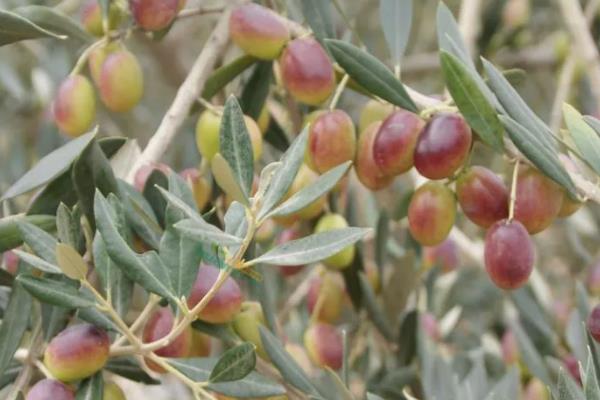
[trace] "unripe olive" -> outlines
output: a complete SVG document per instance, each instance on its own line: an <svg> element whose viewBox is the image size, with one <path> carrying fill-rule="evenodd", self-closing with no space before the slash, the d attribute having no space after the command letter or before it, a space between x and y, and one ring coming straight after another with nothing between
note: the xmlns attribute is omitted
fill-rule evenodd
<svg viewBox="0 0 600 400"><path fill-rule="evenodd" d="M447 237L455 221L456 209L456 202L455 197L451 190L446 186L440 183L434 182L427 182L416 190L411 199L408 210L409 229L414 239L424 246L434 246L443 242Z"/></svg>
<svg viewBox="0 0 600 400"><path fill-rule="evenodd" d="M326 366L334 370L340 369L342 365L343 355L343 347L342 336L335 326L324 323L317 323L310 326L306 331L304 335L304 345L311 360L316 366L323 368Z"/></svg>
<svg viewBox="0 0 600 400"><path fill-rule="evenodd" d="M256 346L256 352L262 359L269 359L268 355L265 350L261 339L259 327L266 325L265 318L260 303L247 301L243 303L240 312L235 317L233 321L233 327L238 336L243 340L251 343Z"/></svg>
<svg viewBox="0 0 600 400"><path fill-rule="evenodd" d="M394 106L388 103L384 103L378 100L370 99L365 105L361 111L358 128L359 130L359 134L362 134L368 126L375 122L380 122L387 118L394 110Z"/></svg>
<svg viewBox="0 0 600 400"><path fill-rule="evenodd" d="M198 149L203 158L209 161L219 152L220 146L220 129L222 116L217 114L210 110L205 110L200 116L196 125L196 141ZM254 120L248 116L244 116L247 130L249 134L253 150L254 162L258 161L262 155L262 135L260 129Z"/></svg>
<svg viewBox="0 0 600 400"><path fill-rule="evenodd" d="M188 357L208 357L211 353L211 337L197 330L192 329L192 340L190 352Z"/></svg>
<svg viewBox="0 0 600 400"><path fill-rule="evenodd" d="M320 114L311 125L308 139L307 152L307 157L311 160L308 164L321 174L343 163L354 159L356 150L356 137L353 122L346 112L339 110L332 110Z"/></svg>
<svg viewBox="0 0 600 400"><path fill-rule="evenodd" d="M325 101L333 93L335 86L335 76L333 66L326 52L316 40L311 38L298 38L288 43L280 59L280 63L283 83L292 96L297 100L308 105L318 105Z"/></svg>
<svg viewBox="0 0 600 400"><path fill-rule="evenodd" d="M61 83L53 103L53 112L55 121L61 131L72 137L77 137L89 130L94 122L96 115L96 103L94 90L92 85L88 79L82 75L72 75L67 78Z"/></svg>
<svg viewBox="0 0 600 400"><path fill-rule="evenodd" d="M589 316L587 322L587 327L590 334L594 339L595 341L600 343L600 305L596 305L598 306L594 307Z"/></svg>
<svg viewBox="0 0 600 400"><path fill-rule="evenodd" d="M537 378L532 378L527 384L524 391L523 400L550 400L550 396L547 388L543 382Z"/></svg>
<svg viewBox="0 0 600 400"><path fill-rule="evenodd" d="M568 217L572 215L576 212L582 207L584 203L577 200L573 200L565 191L564 193L562 203L558 215L559 218L564 218Z"/></svg>
<svg viewBox="0 0 600 400"><path fill-rule="evenodd" d="M81 22L85 29L91 34L95 36L103 36L104 32L102 16L102 11L97 0L89 0L82 6L81 17ZM109 8L108 25L109 31L114 29L121 23L121 13L118 7L115 3L111 3Z"/></svg>
<svg viewBox="0 0 600 400"><path fill-rule="evenodd" d="M98 86L100 82L100 78L103 64L107 57L111 54L119 50L123 50L123 45L118 41L114 41L104 45L94 48L90 53L88 59L88 63L90 74L94 83Z"/></svg>
<svg viewBox="0 0 600 400"><path fill-rule="evenodd" d="M470 168L459 176L456 183L456 192L459 204L465 215L474 223L484 228L488 228L497 221L508 217L509 194L507 188L499 177L494 173L488 169L480 166L475 166Z"/></svg>
<svg viewBox="0 0 600 400"><path fill-rule="evenodd" d="M231 14L229 24L230 36L233 42L246 53L260 59L271 60L277 58L280 54L283 48L289 39L289 32L281 17L271 10L256 3L249 3L237 7Z"/></svg>
<svg viewBox="0 0 600 400"><path fill-rule="evenodd" d="M299 219L304 220L310 220L321 214L326 204L326 197L323 196L301 210L294 214L286 217L276 217L275 220L279 223L281 223L286 226L289 226ZM315 182L318 178L320 176L316 173L305 164L302 164L290 188L282 201L289 199L293 195L303 189Z"/></svg>
<svg viewBox="0 0 600 400"><path fill-rule="evenodd" d="M319 309L319 313L316 319L322 322L334 323L338 320L341 314L345 293L343 283L337 274L327 273L322 277L316 277L311 280L306 300L309 313L311 314L316 311L317 304L320 302Z"/></svg>
<svg viewBox="0 0 600 400"><path fill-rule="evenodd" d="M107 108L114 112L127 112L136 106L142 98L144 90L143 73L142 69L137 59L133 54L126 50L118 50L108 55L102 65L98 82L100 97Z"/></svg>
<svg viewBox="0 0 600 400"><path fill-rule="evenodd" d="M558 215L561 208L564 195L561 188L556 184L537 170L531 167L525 167L520 170L517 181L516 194L516 198L514 208L514 217L523 224L530 234L538 233L549 227Z"/></svg>
<svg viewBox="0 0 600 400"><path fill-rule="evenodd" d="M263 244L271 242L275 235L276 231L276 224L273 219L269 219L265 220L256 231L255 240L259 243Z"/></svg>
<svg viewBox="0 0 600 400"><path fill-rule="evenodd" d="M104 385L104 387L103 400L127 400L127 399L124 392L123 391L117 384L113 382L109 382Z"/></svg>
<svg viewBox="0 0 600 400"><path fill-rule="evenodd" d="M241 308L243 297L240 287L233 278L228 277L215 295L198 315L198 319L214 324L230 322ZM217 280L219 273L219 269L209 264L201 264L193 287L188 300L188 307L191 309L202 300Z"/></svg>
<svg viewBox="0 0 600 400"><path fill-rule="evenodd" d="M167 28L174 20L180 8L180 0L129 0L130 10L133 17L137 25L143 29L149 31L157 31Z"/></svg>
<svg viewBox="0 0 600 400"><path fill-rule="evenodd" d="M103 368L107 361L109 354L110 340L108 334L104 331L90 324L80 324L68 327L51 340L44 354L44 363L46 367L56 379L66 382L70 382L85 378L92 375Z"/></svg>
<svg viewBox="0 0 600 400"><path fill-rule="evenodd" d="M448 238L438 245L433 247L423 247L423 260L424 268L428 269L434 266L440 267L441 271L445 273L450 272L456 269L459 263L459 252L455 242L452 239Z"/></svg>
<svg viewBox="0 0 600 400"><path fill-rule="evenodd" d="M526 283L533 269L534 257L534 249L533 244L525 227L518 221L501 220L495 223L488 231L485 238L484 257L486 269L492 281L500 288L508 290L518 288Z"/></svg>
<svg viewBox="0 0 600 400"><path fill-rule="evenodd" d="M369 189L373 191L378 191L390 185L393 181L395 177L386 175L380 170L374 158L374 141L382 122L375 122L368 126L360 135L358 140L356 156L354 164L356 174L362 184Z"/></svg>
<svg viewBox="0 0 600 400"><path fill-rule="evenodd" d="M315 227L315 233L319 233L341 229L349 227L345 218L341 214L329 213L320 218ZM354 259L355 253L355 249L354 245L350 245L339 252L322 261L327 266L336 269L343 269L349 266Z"/></svg>
<svg viewBox="0 0 600 400"><path fill-rule="evenodd" d="M134 177L134 187L140 192L142 192L150 175L152 174L154 170L158 170L162 172L168 176L171 172L170 167L163 163L153 163L141 166L136 173Z"/></svg>
<svg viewBox="0 0 600 400"><path fill-rule="evenodd" d="M38 381L29 391L25 400L75 400L75 395L72 389L71 389L63 383L56 380L48 379L43 379L45 380Z"/></svg>
<svg viewBox="0 0 600 400"><path fill-rule="evenodd" d="M149 343L154 342L167 336L171 331L175 323L175 319L173 313L169 307L159 309L153 313L146 323L142 337L143 343ZM188 326L186 329L169 344L153 352L160 357L178 358L183 358L188 357L191 350L192 342L192 328ZM146 361L149 368L159 373L165 373L164 369L150 360Z"/></svg>
<svg viewBox="0 0 600 400"><path fill-rule="evenodd" d="M200 175L200 171L196 168L189 168L180 172L180 174L187 182L191 189L197 206L199 210L203 210L207 204L211 196L212 190L212 182L208 180L204 177Z"/></svg>
<svg viewBox="0 0 600 400"><path fill-rule="evenodd" d="M411 169L414 163L414 152L418 138L426 123L417 115L405 110L397 110L385 119L382 123L375 136L373 144L373 157L376 164L384 175L389 176L393 176L401 174Z"/></svg>
<svg viewBox="0 0 600 400"><path fill-rule="evenodd" d="M420 135L415 149L414 158L414 165L420 174L430 179L441 179L450 177L463 165L467 158L471 147L472 139L472 133L470 128L465 121L460 115L456 114L441 113L436 115L429 121Z"/></svg>

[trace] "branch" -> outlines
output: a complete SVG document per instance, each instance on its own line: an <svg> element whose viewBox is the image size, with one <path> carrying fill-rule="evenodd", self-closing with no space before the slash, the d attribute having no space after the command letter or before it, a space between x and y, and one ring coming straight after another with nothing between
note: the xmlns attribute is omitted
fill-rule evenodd
<svg viewBox="0 0 600 400"><path fill-rule="evenodd" d="M579 55L585 61L589 78L591 82L591 90L596 101L596 107L600 106L600 55L589 30L585 16L578 1L568 0L558 0L566 24Z"/></svg>
<svg viewBox="0 0 600 400"><path fill-rule="evenodd" d="M568 99L574 74L577 66L577 58L573 56L573 51L571 50L567 56L566 60L561 70L558 82L558 86L551 112L550 125L553 132L558 133L561 125L562 115L562 107L564 102ZM586 26L588 27L591 25L600 5L600 0L592 0L587 5L585 10Z"/></svg>
<svg viewBox="0 0 600 400"><path fill-rule="evenodd" d="M458 21L460 30L466 45L471 55L476 54L476 48L475 48L481 25L480 19L482 7L482 0L463 0L459 16L459 21Z"/></svg>
<svg viewBox="0 0 600 400"><path fill-rule="evenodd" d="M143 166L160 160L175 137L180 127L188 115L190 109L196 100L200 96L210 72L219 56L224 50L229 38L228 30L229 10L226 10L221 16L216 26L206 42L204 47L191 69L187 77L179 89L173 102L148 144L129 172L126 180L132 183L138 169Z"/></svg>

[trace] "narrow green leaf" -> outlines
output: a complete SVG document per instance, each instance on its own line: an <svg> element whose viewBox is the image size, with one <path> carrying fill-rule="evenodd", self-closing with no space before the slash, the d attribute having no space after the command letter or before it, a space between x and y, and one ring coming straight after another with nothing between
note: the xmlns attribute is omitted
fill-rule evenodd
<svg viewBox="0 0 600 400"><path fill-rule="evenodd" d="M585 398L588 400L600 400L600 386L598 382L597 371L596 371L591 350L588 348L587 362L583 379L583 383Z"/></svg>
<svg viewBox="0 0 600 400"><path fill-rule="evenodd" d="M474 64L460 32L460 29L455 18L450 10L443 1L440 1L438 7L436 17L436 24L439 50L440 49L452 54L465 63L473 72L475 69Z"/></svg>
<svg viewBox="0 0 600 400"><path fill-rule="evenodd" d="M206 82L202 94L202 98L209 100L235 78L256 62L259 60L249 55L243 55L236 59L230 63L223 66L214 71L209 77Z"/></svg>
<svg viewBox="0 0 600 400"><path fill-rule="evenodd" d="M160 242L160 256L167 267L170 275L172 285L174 292L177 297L188 296L195 281L199 265L202 259L202 252L201 243L195 241L183 236L180 232L173 228L167 228Z"/></svg>
<svg viewBox="0 0 600 400"><path fill-rule="evenodd" d="M68 168L94 138L96 134L95 130L68 142L68 143L45 156L30 170L9 188L0 199L5 200L30 191L49 182L68 169ZM3 12L0 10L0 21L2 21ZM0 26L4 25L0 22Z"/></svg>
<svg viewBox="0 0 600 400"><path fill-rule="evenodd" d="M522 358L523 362L532 373L535 376L539 378L547 385L551 385L552 383L548 369L542 357L537 350L531 340L523 330L519 324L516 323L512 325L512 329L515 335Z"/></svg>
<svg viewBox="0 0 600 400"><path fill-rule="evenodd" d="M32 254L22 251L23 250L13 249L14 253L20 258L20 260L41 271L52 274L62 274L61 270L55 263L50 263L43 259Z"/></svg>
<svg viewBox="0 0 600 400"><path fill-rule="evenodd" d="M85 43L93 41L93 37L82 28L74 19L55 9L50 7L35 5L29 5L14 9L13 12L27 19L42 28L57 34L61 34Z"/></svg>
<svg viewBox="0 0 600 400"><path fill-rule="evenodd" d="M0 46L28 39L45 38L65 39L66 37L45 29L26 18L16 13L4 10L0 10L0 38Z"/></svg>
<svg viewBox="0 0 600 400"><path fill-rule="evenodd" d="M248 196L245 194L236 177L233 170L229 164L223 157L221 154L217 153L211 161L211 169L213 173L213 176L216 182L223 191L226 194L234 200L247 205L249 204Z"/></svg>
<svg viewBox="0 0 600 400"><path fill-rule="evenodd" d="M21 274L16 279L30 294L42 302L66 308L79 308L94 307L96 303L92 300L81 294L75 286L62 282L46 278L42 278Z"/></svg>
<svg viewBox="0 0 600 400"><path fill-rule="evenodd" d="M262 204L258 215L258 219L262 219L283 197L287 193L293 182L303 161L308 139L308 127L306 127L296 139L292 143L281 159L281 163L272 175L271 180L263 197Z"/></svg>
<svg viewBox="0 0 600 400"><path fill-rule="evenodd" d="M356 400L352 394L349 390L344 384L338 375L331 368L327 367L325 369L326 376L328 381L334 389L337 395L339 400Z"/></svg>
<svg viewBox="0 0 600 400"><path fill-rule="evenodd" d="M314 396L319 396L319 392L308 377L305 374L302 369L285 349L279 340L269 331L263 327L259 326L261 340L266 351L274 366L279 370L285 381L289 383L305 393Z"/></svg>
<svg viewBox="0 0 600 400"><path fill-rule="evenodd" d="M8 305L4 313L0 327L0 375L1 377L9 366L14 355L27 329L31 313L32 301L30 296L19 283L13 287Z"/></svg>
<svg viewBox="0 0 600 400"><path fill-rule="evenodd" d="M154 379L143 371L140 367L136 359L132 357L119 357L115 358L111 358L105 366L105 369L115 374L126 378L135 382L138 382L153 385L159 384L160 382Z"/></svg>
<svg viewBox="0 0 600 400"><path fill-rule="evenodd" d="M250 261L247 265L265 264L285 266L304 265L322 260L361 240L371 230L363 228L345 228L314 234L303 238L287 242L276 247L261 256Z"/></svg>
<svg viewBox="0 0 600 400"><path fill-rule="evenodd" d="M218 228L204 221L200 222L194 219L184 219L173 226L183 235L194 240L205 241L209 241L218 246L231 246L240 245L242 241L240 238L226 233L222 231Z"/></svg>
<svg viewBox="0 0 600 400"><path fill-rule="evenodd" d="M81 280L86 278L88 268L85 262L79 253L72 247L66 244L60 243L56 247L56 257L58 265L64 274L68 277L75 280Z"/></svg>
<svg viewBox="0 0 600 400"><path fill-rule="evenodd" d="M95 196L95 216L100 233L105 243L107 252L116 265L120 267L127 277L133 281L138 283L146 289L163 297L176 300L170 287L167 272L163 269L163 265L153 263L146 265L143 261L128 245L119 233L114 223L113 217L110 212L108 202L98 190Z"/></svg>
<svg viewBox="0 0 600 400"><path fill-rule="evenodd" d="M470 125L483 141L495 150L500 153L504 151L502 138L503 134L503 127L494 109L480 89L473 77L472 73L467 69L457 57L445 51L441 51L440 54L442 69L448 89L460 111Z"/></svg>
<svg viewBox="0 0 600 400"><path fill-rule="evenodd" d="M549 152L556 152L556 144L554 140L550 129L530 108L499 70L487 60L482 59L484 68L488 77L488 85L494 93L501 105L505 109L505 113L521 125L530 131L537 139ZM500 112L504 110L497 110Z"/></svg>
<svg viewBox="0 0 600 400"><path fill-rule="evenodd" d="M273 61L262 61L258 62L253 72L248 81L245 85L240 100L240 105L244 114L256 120L258 120L264 107L269 94L273 71Z"/></svg>
<svg viewBox="0 0 600 400"><path fill-rule="evenodd" d="M559 160L557 155L541 143L537 137L527 129L511 118L504 116L499 116L507 131L511 139L517 148L539 169L547 176L566 189L574 197L578 194L573 182Z"/></svg>
<svg viewBox="0 0 600 400"><path fill-rule="evenodd" d="M0 219L0 251L4 251L12 249L22 244L23 242L19 227L19 223L24 222L30 223L42 229L47 232L55 230L56 224L56 217L49 215L30 215L32 216L17 215Z"/></svg>
<svg viewBox="0 0 600 400"><path fill-rule="evenodd" d="M570 105L565 103L563 106L563 114L566 125L577 148L582 156L596 172L600 174L600 137L596 131L585 121L582 116L575 108Z"/></svg>
<svg viewBox="0 0 600 400"><path fill-rule="evenodd" d="M83 245L83 237L80 222L80 212L75 209L72 213L65 204L61 202L57 209L56 223L57 225L57 234L60 241L75 248L81 248Z"/></svg>
<svg viewBox="0 0 600 400"><path fill-rule="evenodd" d="M160 226L163 227L166 225L165 217L167 203L161 195L159 189L161 188L168 189L168 179L165 173L158 169L154 169L150 174L147 179L142 192L143 196L152 209Z"/></svg>
<svg viewBox="0 0 600 400"><path fill-rule="evenodd" d="M90 223L93 231L95 229L94 210L94 199L95 191L98 190L106 196L110 193L118 193L118 184L109 161L96 140L92 140L78 158L73 165L72 174L72 180L82 210Z"/></svg>
<svg viewBox="0 0 600 400"><path fill-rule="evenodd" d="M119 315L123 317L127 314L133 292L133 282L127 278L122 271L113 261L108 255L104 241L101 235L98 232L95 236L93 244L93 255L95 268L105 293L110 295L111 301L113 306Z"/></svg>
<svg viewBox="0 0 600 400"><path fill-rule="evenodd" d="M380 0L380 19L384 34L394 65L400 65L401 60L404 55L410 35L412 25L413 13L413 0Z"/></svg>
<svg viewBox="0 0 600 400"><path fill-rule="evenodd" d="M324 49L328 49L324 39L335 38L335 33L333 27L331 13L331 5L329 1L313 0L301 0L302 12L307 22L314 34L317 40L323 45Z"/></svg>
<svg viewBox="0 0 600 400"><path fill-rule="evenodd" d="M254 173L254 161L252 145L248 131L244 120L244 116L239 104L234 96L230 96L227 101L224 108L220 130L220 153L232 169L235 178L247 198L251 191Z"/></svg>
<svg viewBox="0 0 600 400"><path fill-rule="evenodd" d="M327 45L338 64L359 84L373 94L393 104L413 112L417 112L417 107L409 96L401 82L397 80L389 69L375 57L351 44L340 40L326 39Z"/></svg>
<svg viewBox="0 0 600 400"><path fill-rule="evenodd" d="M158 249L160 240L163 230L159 223L151 206L141 193L132 186L123 181L119 181L120 193L119 198L123 199L123 204L126 218L128 223L136 234L147 244L154 249Z"/></svg>
<svg viewBox="0 0 600 400"><path fill-rule="evenodd" d="M47 262L52 264L56 264L55 248L58 243L54 237L42 229L28 222L19 222L19 229L24 243L32 249L34 253Z"/></svg>
<svg viewBox="0 0 600 400"><path fill-rule="evenodd" d="M361 287L363 294L363 303L372 321L379 331L390 341L394 341L394 334L392 328L375 296L370 283L367 279L364 273L359 273L359 276Z"/></svg>
<svg viewBox="0 0 600 400"><path fill-rule="evenodd" d="M251 372L253 371L256 364L256 356L255 347L252 343L246 342L228 350L222 354L217 363L210 374L209 381L213 383L236 381L241 380Z"/></svg>
<svg viewBox="0 0 600 400"><path fill-rule="evenodd" d="M76 396L76 400L103 400L104 396L104 380L101 371L92 376L82 381L77 391Z"/></svg>
<svg viewBox="0 0 600 400"><path fill-rule="evenodd" d="M87 308L80 308L77 312L76 317L81 320L89 323L110 332L115 332L122 333L121 331L115 324L110 317L103 313L98 309L94 307L89 307Z"/></svg>
<svg viewBox="0 0 600 400"><path fill-rule="evenodd" d="M232 382L212 383L207 386L208 389L224 395L239 398L261 398L282 395L286 392L285 388L279 384L255 372L252 372L240 380ZM209 380L209 377L218 360L215 358L197 358L183 359L180 358L176 359L168 359L169 363L185 375L196 382L205 382Z"/></svg>
<svg viewBox="0 0 600 400"><path fill-rule="evenodd" d="M578 384L574 380L571 376L569 372L564 369L566 368L561 368L559 372L558 382L557 387L559 400L587 400Z"/></svg>
<svg viewBox="0 0 600 400"><path fill-rule="evenodd" d="M269 216L287 216L301 210L323 196L331 190L347 172L353 162L348 161L328 171L324 174L319 176L313 183L297 192L271 212Z"/></svg>

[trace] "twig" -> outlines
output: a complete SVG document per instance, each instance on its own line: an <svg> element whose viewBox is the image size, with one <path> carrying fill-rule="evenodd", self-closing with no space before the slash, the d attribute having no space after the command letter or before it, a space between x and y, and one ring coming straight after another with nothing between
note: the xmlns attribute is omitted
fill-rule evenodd
<svg viewBox="0 0 600 400"><path fill-rule="evenodd" d="M221 16L216 26L210 36L187 77L179 89L172 104L146 147L131 169L127 177L128 182L132 183L136 173L139 168L150 163L159 161L173 140L188 114L191 107L196 100L200 96L210 72L213 68L219 55L223 52L228 41L228 30L229 10L225 10Z"/></svg>
<svg viewBox="0 0 600 400"><path fill-rule="evenodd" d="M578 1L566 0L558 0L566 25L569 30L576 49L587 65L587 71L591 84L591 90L594 96L597 108L600 104L600 54L594 40L591 35L585 16Z"/></svg>
<svg viewBox="0 0 600 400"><path fill-rule="evenodd" d="M193 16L204 15L218 13L225 11L223 7L199 7L195 8L185 9L180 12L177 17L179 19L185 18Z"/></svg>
<svg viewBox="0 0 600 400"><path fill-rule="evenodd" d="M577 64L577 58L572 56L573 51L571 50L567 56L566 60L561 70L557 86L558 86L552 108L550 122L550 128L555 133L559 133L562 117L562 107L564 102L568 100L569 95L573 78ZM587 26L589 27L600 5L600 0L591 0L587 5L585 11L585 17L587 22Z"/></svg>
<svg viewBox="0 0 600 400"><path fill-rule="evenodd" d="M480 19L482 6L481 0L463 0L461 7L458 21L460 30L464 39L466 45L471 55L476 54L476 47L475 49L477 38L481 25Z"/></svg>

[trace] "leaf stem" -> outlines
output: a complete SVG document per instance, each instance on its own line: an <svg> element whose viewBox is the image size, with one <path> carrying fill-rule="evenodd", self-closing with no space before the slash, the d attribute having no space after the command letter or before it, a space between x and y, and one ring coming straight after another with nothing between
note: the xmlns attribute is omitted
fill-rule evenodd
<svg viewBox="0 0 600 400"><path fill-rule="evenodd" d="M338 103L342 93L344 90L349 80L349 75L345 74L342 79L338 85L335 93L331 101L329 108L330 111L334 110Z"/></svg>
<svg viewBox="0 0 600 400"><path fill-rule="evenodd" d="M514 217L514 211L516 199L516 192L520 162L521 160L517 159L514 166L512 180L510 196L509 211L508 221L512 221Z"/></svg>

